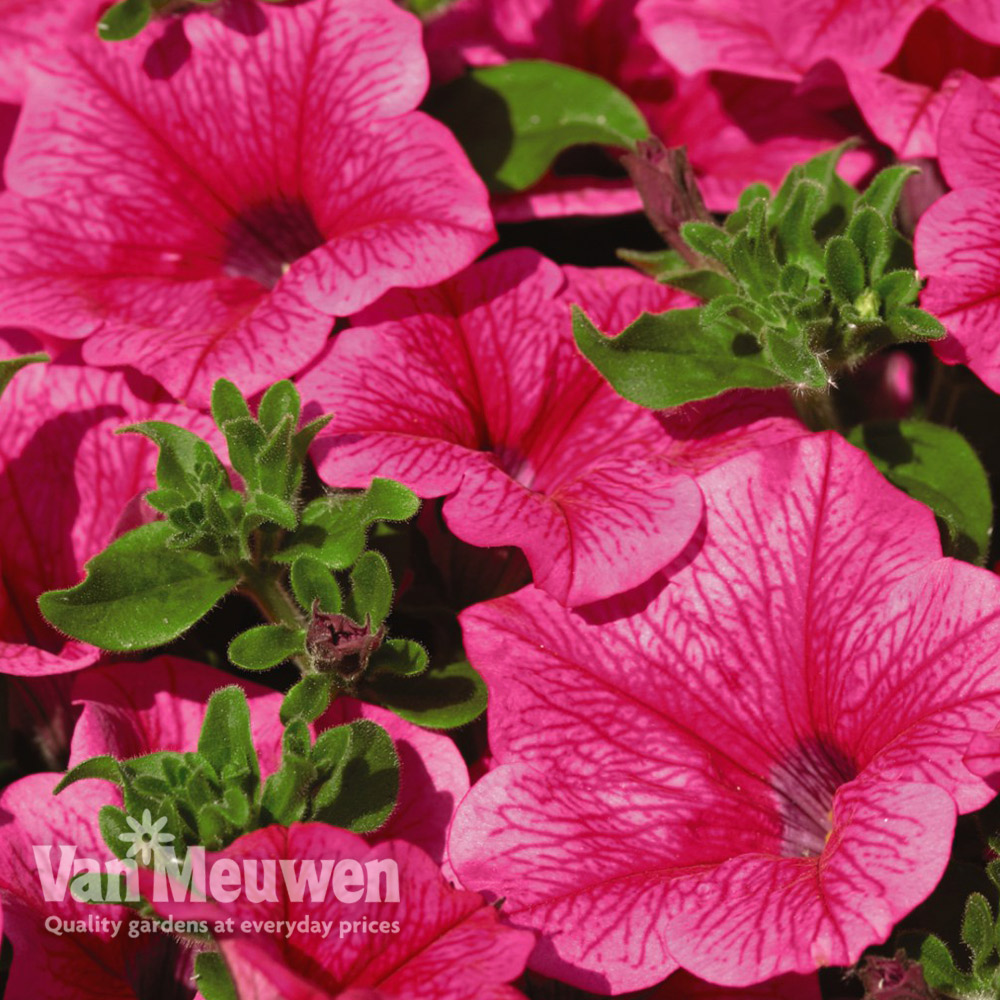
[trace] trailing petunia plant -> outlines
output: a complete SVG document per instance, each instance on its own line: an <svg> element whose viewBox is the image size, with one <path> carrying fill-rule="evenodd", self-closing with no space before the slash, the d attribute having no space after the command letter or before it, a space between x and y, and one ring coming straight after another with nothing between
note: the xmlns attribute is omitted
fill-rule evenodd
<svg viewBox="0 0 1000 1000"><path fill-rule="evenodd" d="M237 387L223 378L213 386L212 416L227 444L231 468L243 483L239 490L207 440L186 429L163 421L147 421L121 429L149 437L159 448L156 489L146 494L146 502L163 516L120 536L85 565L86 578L75 587L43 593L38 605L49 622L63 633L108 651L131 652L170 643L203 618L226 594L239 593L255 602L266 622L234 636L227 649L231 663L245 670L265 671L290 660L302 676L288 693L282 709L283 721L314 721L340 692L385 706L408 720L433 728L449 728L470 722L485 710L486 692L479 675L463 659L431 672L425 650L417 641L389 636L387 624L395 589L387 558L366 544L373 524L407 521L420 505L412 491L390 480L375 479L367 490L326 493L303 504L302 491L308 447L330 418L321 416L300 426L301 400L291 381L278 382L264 393L255 416Z"/></svg>
<svg viewBox="0 0 1000 1000"><path fill-rule="evenodd" d="M703 300L703 306L641 316L614 339L604 336L581 310L573 315L577 346L623 397L657 410L715 396L729 389L787 386L805 394L825 394L839 372L856 366L872 354L890 345L939 339L946 333L938 320L915 305L922 285L913 267L912 246L896 229L892 218L904 184L915 168L895 165L880 172L861 195L835 172L844 145L793 168L774 195L764 184L753 184L742 193L736 210L720 224L689 215L694 221L677 220L680 239L675 248L653 254L625 254L646 272Z"/></svg>

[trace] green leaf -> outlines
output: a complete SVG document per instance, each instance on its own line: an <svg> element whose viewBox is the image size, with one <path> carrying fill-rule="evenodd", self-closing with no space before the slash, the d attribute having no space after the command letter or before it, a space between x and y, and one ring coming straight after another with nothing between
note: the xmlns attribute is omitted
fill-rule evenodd
<svg viewBox="0 0 1000 1000"><path fill-rule="evenodd" d="M0 360L0 396L5 390L16 374L29 364L47 362L52 359L46 354L42 353L36 353L3 360Z"/></svg>
<svg viewBox="0 0 1000 1000"><path fill-rule="evenodd" d="M228 654L230 661L237 666L250 670L265 670L276 666L288 659L303 654L305 650L305 630L292 628L283 624L257 626L246 631L235 637L229 645Z"/></svg>
<svg viewBox="0 0 1000 1000"><path fill-rule="evenodd" d="M479 717L487 707L488 694L486 686L479 674L467 661L458 661L443 668L430 671L417 678L409 678L385 675L375 678L371 684L372 698L405 720L429 729L449 729L464 725Z"/></svg>
<svg viewBox="0 0 1000 1000"><path fill-rule="evenodd" d="M227 379L222 378L217 380L213 386L211 397L211 413L216 424L221 430L229 420L252 419L249 407L244 397L236 385Z"/></svg>
<svg viewBox="0 0 1000 1000"><path fill-rule="evenodd" d="M311 421L299 430L293 438L293 455L296 461L300 463L304 460L313 441L320 431L328 425L333 418L332 414L322 416Z"/></svg>
<svg viewBox="0 0 1000 1000"><path fill-rule="evenodd" d="M253 495L247 503L244 511L249 516L259 518L263 521L270 521L287 530L294 530L298 524L298 517L291 505L284 500L272 495L264 493L259 493Z"/></svg>
<svg viewBox="0 0 1000 1000"><path fill-rule="evenodd" d="M262 799L261 810L264 824L275 823L285 826L301 821L307 817L309 805L309 792L317 777L317 769L312 762L294 755L284 754L281 768L266 780Z"/></svg>
<svg viewBox="0 0 1000 1000"><path fill-rule="evenodd" d="M880 278L889 260L892 248L892 231L882 215L873 208L867 207L858 210L852 220L848 229L848 235L853 241L861 253L869 280L873 282Z"/></svg>
<svg viewBox="0 0 1000 1000"><path fill-rule="evenodd" d="M353 565L365 547L370 526L377 521L406 521L419 510L419 500L412 491L394 481L376 478L366 491L354 493L342 493L312 501L302 512L300 526L290 538L287 544L275 557L277 561L289 563L304 555L312 556L332 569L345 569Z"/></svg>
<svg viewBox="0 0 1000 1000"><path fill-rule="evenodd" d="M968 561L982 564L988 553L993 507L988 478L975 452L960 434L948 428L918 420L873 422L855 427L848 435L849 441L867 452L876 466L889 481L912 497L929 506L945 523L952 553Z"/></svg>
<svg viewBox="0 0 1000 1000"><path fill-rule="evenodd" d="M322 674L308 674L292 687L285 696L280 711L280 720L286 725L295 718L307 722L315 721L326 711L330 704L332 691L332 678Z"/></svg>
<svg viewBox="0 0 1000 1000"><path fill-rule="evenodd" d="M101 39L107 41L125 40L134 37L148 24L152 14L152 6L149 0L121 0L103 13L98 24L98 34Z"/></svg>
<svg viewBox="0 0 1000 1000"><path fill-rule="evenodd" d="M284 417L289 417L293 429L298 425L301 409L301 402L299 394L293 383L289 380L282 380L269 387L262 398L258 408L258 419L263 426L265 430L269 432L276 428Z"/></svg>
<svg viewBox="0 0 1000 1000"><path fill-rule="evenodd" d="M259 467L258 456L266 445L266 436L263 429L257 421L249 416L244 417L233 417L226 422L223 428L226 437L230 462L235 470L243 479L248 489L253 490L259 487Z"/></svg>
<svg viewBox="0 0 1000 1000"><path fill-rule="evenodd" d="M341 612L342 602L340 588L330 569L319 560L311 556L305 555L298 557L292 565L290 576L291 587L298 603L306 611L311 611L314 603L318 601L320 611L333 614Z"/></svg>
<svg viewBox="0 0 1000 1000"><path fill-rule="evenodd" d="M561 152L573 146L589 143L627 149L650 134L645 119L630 99L606 80L565 65L538 60L511 61L502 65L473 69L466 76L439 89L427 108L456 134L476 169L494 191L522 191L538 181Z"/></svg>
<svg viewBox="0 0 1000 1000"><path fill-rule="evenodd" d="M684 291L706 302L723 295L735 294L737 289L733 282L719 271L699 268L691 269L675 250L669 250L647 253L622 249L616 252L619 258L661 282Z"/></svg>
<svg viewBox="0 0 1000 1000"><path fill-rule="evenodd" d="M176 638L205 615L238 582L234 572L211 557L197 551L169 549L167 543L174 530L166 521L144 525L122 536L85 564L86 579L71 589L46 592L38 599L41 612L58 631L109 651L130 651L162 645Z"/></svg>
<svg viewBox="0 0 1000 1000"><path fill-rule="evenodd" d="M225 477L225 470L208 443L197 435L179 426L161 421L146 421L122 428L118 433L140 433L156 443L160 449L156 472L158 490L175 490L193 495L191 491L195 485L213 480L221 482Z"/></svg>
<svg viewBox="0 0 1000 1000"><path fill-rule="evenodd" d="M117 806L105 805L99 810L98 817L99 829L106 844L114 856L122 860L127 859L130 845L127 841L121 839L120 835L134 832L127 821L127 813Z"/></svg>
<svg viewBox="0 0 1000 1000"><path fill-rule="evenodd" d="M702 256L714 259L727 266L730 260L732 237L719 227L712 224L699 222L687 222L682 225L680 231L683 238L690 247Z"/></svg>
<svg viewBox="0 0 1000 1000"><path fill-rule="evenodd" d="M942 324L932 315L918 308L903 306L895 309L889 314L888 321L890 329L897 340L904 342L939 339L945 336L946 331Z"/></svg>
<svg viewBox="0 0 1000 1000"><path fill-rule="evenodd" d="M205 758L219 776L231 780L238 780L242 788L251 793L255 790L260 776L257 753L252 739L249 706L244 692L240 687L233 685L214 692L208 702L198 744L198 754Z"/></svg>
<svg viewBox="0 0 1000 1000"><path fill-rule="evenodd" d="M427 669L428 661L426 650L418 643L412 640L400 639L388 639L373 654L370 663L370 670L372 675L384 673L405 677L413 677L421 674Z"/></svg>
<svg viewBox="0 0 1000 1000"><path fill-rule="evenodd" d="M968 898L962 924L961 933L962 939L972 955L974 973L986 965L994 953L993 939L995 922L990 905L986 898L980 893L973 893Z"/></svg>
<svg viewBox="0 0 1000 1000"><path fill-rule="evenodd" d="M102 755L85 760L67 772L54 789L52 794L57 794L75 782L85 779L97 779L109 781L121 787L123 783L122 773L118 761L107 755Z"/></svg>
<svg viewBox="0 0 1000 1000"><path fill-rule="evenodd" d="M754 335L720 324L708 326L700 322L700 309L677 309L661 314L643 314L617 337L604 337L581 310L573 309L573 325L576 342L581 351L622 397L652 409L674 407L693 400L711 398L731 388L769 388L783 384L784 378L770 367Z"/></svg>
<svg viewBox="0 0 1000 1000"><path fill-rule="evenodd" d="M857 207L867 206L873 208L889 222L891 221L906 181L912 176L921 172L917 167L902 165L894 165L881 170L872 180L857 202Z"/></svg>
<svg viewBox="0 0 1000 1000"><path fill-rule="evenodd" d="M952 995L963 995L964 991L975 985L972 978L958 970L946 945L937 936L929 935L921 945L920 960L925 980L933 989L944 991Z"/></svg>
<svg viewBox="0 0 1000 1000"><path fill-rule="evenodd" d="M314 796L311 819L361 833L371 832L383 825L395 807L399 785L399 761L392 738L383 728L368 720L358 720L347 725L328 730L319 736L313 749L312 759L320 773L320 784Z"/></svg>
<svg viewBox="0 0 1000 1000"><path fill-rule="evenodd" d="M828 241L825 251L825 268L828 283L833 294L839 301L853 303L865 289L865 269L860 252L849 238L842 236L835 236Z"/></svg>
<svg viewBox="0 0 1000 1000"><path fill-rule="evenodd" d="M394 592L394 587L390 569L384 556L377 551L372 550L361 553L350 574L351 588L348 616L360 623L370 619L372 629L376 630L383 622L391 609Z"/></svg>
<svg viewBox="0 0 1000 1000"><path fill-rule="evenodd" d="M238 995L230 973L221 955L217 952L202 951L195 956L194 977L199 995L206 1000L238 1000Z"/></svg>

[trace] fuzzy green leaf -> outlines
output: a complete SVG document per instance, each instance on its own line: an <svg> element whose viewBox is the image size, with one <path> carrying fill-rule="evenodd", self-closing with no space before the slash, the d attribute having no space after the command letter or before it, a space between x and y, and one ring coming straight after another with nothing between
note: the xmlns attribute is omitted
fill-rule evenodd
<svg viewBox="0 0 1000 1000"><path fill-rule="evenodd" d="M384 556L373 549L365 552L359 557L350 574L351 588L348 605L348 616L358 622L363 622L370 619L372 629L377 629L389 614L394 594L394 587L390 569Z"/></svg>
<svg viewBox="0 0 1000 1000"><path fill-rule="evenodd" d="M71 589L47 592L39 597L39 606L46 619L61 632L106 650L125 652L153 647L174 640L207 613L237 582L234 572L204 553L167 548L173 530L168 522L149 523L122 536L85 564L86 579Z"/></svg>
<svg viewBox="0 0 1000 1000"><path fill-rule="evenodd" d="M237 386L229 380L223 378L216 381L213 387L211 395L211 410L213 418L217 426L222 429L229 420L252 419L248 404Z"/></svg>
<svg viewBox="0 0 1000 1000"><path fill-rule="evenodd" d="M358 720L345 726L336 727L321 734L313 748L312 759L319 771L319 786L314 796L312 819L361 833L371 832L383 825L395 807L399 786L399 761L392 738L383 728L368 720Z"/></svg>
<svg viewBox="0 0 1000 1000"><path fill-rule="evenodd" d="M372 676L383 673L404 677L414 677L420 675L427 669L428 661L426 650L417 642L404 639L388 639L373 654L370 663L370 672Z"/></svg>
<svg viewBox="0 0 1000 1000"><path fill-rule="evenodd" d="M307 722L312 722L319 718L329 707L332 691L332 678L322 674L308 674L292 687L285 696L280 711L280 719L285 726L295 718Z"/></svg>
<svg viewBox="0 0 1000 1000"><path fill-rule="evenodd" d="M311 556L303 555L297 558L291 567L290 580L293 592L300 606L306 611L312 611L314 602L318 602L320 611L331 614L340 613L342 605L342 598L339 586L330 569L319 560Z"/></svg>
<svg viewBox="0 0 1000 1000"><path fill-rule="evenodd" d="M85 779L97 779L109 781L122 788L123 783L123 777L118 761L107 755L102 755L85 760L67 772L54 789L52 794L57 794L75 782Z"/></svg>
<svg viewBox="0 0 1000 1000"><path fill-rule="evenodd" d="M293 429L298 425L301 409L301 402L299 394L293 383L288 380L282 380L269 387L262 398L258 410L258 418L265 431L269 432L276 428L283 418L289 417Z"/></svg>
<svg viewBox="0 0 1000 1000"><path fill-rule="evenodd" d="M238 995L230 973L221 955L216 952L202 951L195 956L194 973L195 982L199 995L205 1000L238 1000Z"/></svg>
<svg viewBox="0 0 1000 1000"><path fill-rule="evenodd" d="M332 569L346 569L356 561L366 545L368 532L372 524L378 521L396 522L409 520L419 509L419 500L408 488L391 480L375 478L367 490L362 492L337 494L311 501L302 512L300 526L275 558L282 562L293 562L302 555L312 556Z"/></svg>
<svg viewBox="0 0 1000 1000"><path fill-rule="evenodd" d="M229 645L228 654L230 661L241 668L251 670L265 670L276 666L288 659L305 653L305 629L294 629L282 624L256 626L235 637Z"/></svg>
<svg viewBox="0 0 1000 1000"><path fill-rule="evenodd" d="M371 685L372 698L406 720L429 729L451 729L467 724L480 716L487 707L488 695L486 685L478 673L467 661L458 661L443 668L430 671L415 678L384 675L374 678Z"/></svg>
<svg viewBox="0 0 1000 1000"><path fill-rule="evenodd" d="M257 753L252 740L249 708L246 696L240 687L233 685L214 692L208 702L198 744L198 754L205 758L217 774L232 780L240 779L239 784L246 791L251 793L255 790L260 774Z"/></svg>
<svg viewBox="0 0 1000 1000"><path fill-rule="evenodd" d="M784 378L770 367L760 344L752 335L721 324L707 325L700 322L700 309L677 309L661 314L643 314L616 338L602 335L582 311L574 308L573 323L576 342L581 351L623 397L651 409L674 407L694 400L710 398L734 387L769 388L783 384Z"/></svg>

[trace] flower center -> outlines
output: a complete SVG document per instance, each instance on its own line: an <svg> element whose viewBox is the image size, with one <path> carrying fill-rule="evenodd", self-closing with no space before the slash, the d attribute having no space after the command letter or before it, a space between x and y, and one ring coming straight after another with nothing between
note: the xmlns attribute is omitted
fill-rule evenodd
<svg viewBox="0 0 1000 1000"><path fill-rule="evenodd" d="M273 288L294 261L306 255L325 242L308 207L300 201L279 200L266 202L247 210L234 219L227 231L223 269L228 276L249 278L269 289Z"/></svg>
<svg viewBox="0 0 1000 1000"><path fill-rule="evenodd" d="M833 744L822 738L812 737L797 744L771 772L770 783L777 796L782 823L782 855L789 857L814 857L821 854L832 828L832 809L834 795L840 786L852 780L858 774L854 763Z"/></svg>

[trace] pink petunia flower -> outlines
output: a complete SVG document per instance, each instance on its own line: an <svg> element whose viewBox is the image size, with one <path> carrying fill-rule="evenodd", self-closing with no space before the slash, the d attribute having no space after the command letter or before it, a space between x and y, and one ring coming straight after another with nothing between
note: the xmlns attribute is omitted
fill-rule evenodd
<svg viewBox="0 0 1000 1000"><path fill-rule="evenodd" d="M910 25L935 0L795 0L778 6L766 0L638 0L637 12L647 34L662 55L688 75L705 69L718 69L772 79L796 81L822 59L849 60L876 70L886 65L898 51Z"/></svg>
<svg viewBox="0 0 1000 1000"><path fill-rule="evenodd" d="M95 662L100 652L92 647L59 635L42 618L36 606L37 597L46 590L75 585L83 575L83 563L106 546L123 527L121 520L138 496L155 485L156 446L140 435L117 435L114 431L133 422L150 419L170 420L205 436L213 426L207 417L168 403L150 401L163 393L142 379L129 380L121 374L74 366L32 365L19 373L0 399L0 672L36 676L72 671Z"/></svg>
<svg viewBox="0 0 1000 1000"><path fill-rule="evenodd" d="M698 526L702 503L685 461L671 461L671 451L684 452L688 442L674 439L657 416L619 398L576 349L571 332L569 303L580 303L603 329L619 330L644 309L660 311L690 300L627 269L590 272L559 267L531 251L517 249L477 264L452 281L430 291L393 293L356 318L357 326L341 333L300 385L304 397L335 417L315 448L320 475L334 487L363 487L376 475L400 480L422 497L448 496L443 513L451 530L463 540L479 546L519 545L530 563L536 583L564 604L577 605L604 598L641 584L682 550ZM773 421L742 445L801 430L792 420ZM694 447L709 464L717 442L708 437Z"/></svg>
<svg viewBox="0 0 1000 1000"><path fill-rule="evenodd" d="M669 146L685 145L711 210L733 210L738 194L751 182L762 181L776 186L793 164L810 158L849 136L851 131L809 100L795 99L792 85L754 79L736 72L704 73L688 78L677 72L680 60L665 61L650 43L636 15L636 0L460 0L428 23L426 37L432 68L440 78L456 75L465 66L497 65L512 59L542 59L567 64L607 79L629 95L646 115L653 133ZM494 211L499 222L567 215L608 215L640 210L641 204L630 182L550 175L526 193L495 198ZM849 153L843 166L853 180L872 165L867 153Z"/></svg>
<svg viewBox="0 0 1000 1000"><path fill-rule="evenodd" d="M544 934L530 964L539 971L602 993L642 988L679 966L708 981L737 987L828 965L850 965L935 887L948 861L956 816L987 804L995 791L962 764L972 732L991 730L1000 716L1000 580L983 570L943 557L933 513L883 481L866 456L835 434L822 434L740 456L700 477L708 511L704 546L665 587L576 616L533 587L463 612L466 648L491 688L490 743L500 765L479 781L460 806L450 837L450 857L464 885L502 895L511 921Z"/></svg>
<svg viewBox="0 0 1000 1000"><path fill-rule="evenodd" d="M988 81L993 90L1000 90L1000 47L985 40L978 24L969 21L964 30L953 19L956 13L949 4L940 9L928 10L911 26L899 50L890 63L881 69L861 65L845 55L841 62L852 96L873 133L901 158L938 156L938 132L942 116L963 79L970 74Z"/></svg>
<svg viewBox="0 0 1000 1000"><path fill-rule="evenodd" d="M966 72L1000 85L1000 18L994 5L979 2L919 0L863 0L804 2L779 7L765 2L743 3L733 0L640 0L639 13L647 32L662 54L687 72L725 69L777 80L803 83L796 92L799 98L811 89L812 72L835 64L843 73L844 82L870 130L901 158L930 157L937 155L939 120Z"/></svg>
<svg viewBox="0 0 1000 1000"><path fill-rule="evenodd" d="M523 995L506 984L520 975L533 945L533 935L507 927L479 894L452 888L444 880L431 859L413 845L393 840L371 847L351 833L320 823L268 828L242 837L225 851L208 857L209 865L222 856L236 863L285 858L300 863L355 861L359 866L394 864L398 871L398 900L391 899L388 876L378 875L379 889L351 902L340 900L329 887L316 898L297 899L279 879L275 901L250 902L245 894L228 903L166 901L154 903L159 914L182 920L232 920L233 931L215 935L242 1000L279 996L286 1000L412 1000L516 1000ZM291 921L297 925L290 934L251 931L254 921ZM301 920L330 924L328 936L298 926Z"/></svg>
<svg viewBox="0 0 1000 1000"><path fill-rule="evenodd" d="M967 77L957 92L941 124L941 167L947 181L955 190L935 202L922 216L915 234L915 258L921 274L929 279L921 299L921 306L939 317L951 336L935 344L935 351L945 363L966 363L989 387L1000 392L1000 241L993 221L1000 208L1000 171L997 167L997 156L1000 151L1000 97L980 81Z"/></svg>
<svg viewBox="0 0 1000 1000"><path fill-rule="evenodd" d="M8 322L85 340L82 358L91 365L132 365L160 381L173 395L203 405L216 378L224 374L250 393L301 368L320 351L336 317L354 313L393 286L423 286L443 279L469 262L495 238L484 189L449 130L414 109L426 90L427 73L418 20L388 0L323 0L291 6L233 1L223 20L208 10L160 23L139 38L111 46L94 39L74 45L58 62L35 71L6 167L7 191L0 199L0 313Z"/></svg>

